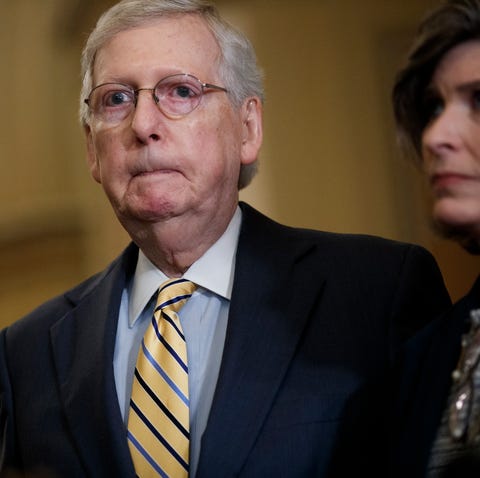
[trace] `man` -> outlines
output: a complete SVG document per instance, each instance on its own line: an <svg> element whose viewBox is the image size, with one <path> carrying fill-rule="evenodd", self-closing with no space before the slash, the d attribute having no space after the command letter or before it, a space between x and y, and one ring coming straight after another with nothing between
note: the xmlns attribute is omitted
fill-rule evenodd
<svg viewBox="0 0 480 478"><path fill-rule="evenodd" d="M248 41L219 18L214 8L198 0L123 0L104 15L89 38L83 56L84 79L81 112L88 148L88 161L93 178L102 185L120 221L134 242L107 270L44 305L2 332L0 339L2 468L25 471L43 468L59 477L111 476L284 477L343 476L350 468L383 474L388 449L389 377L400 344L450 303L440 273L431 255L418 247L370 237L342 235L295 229L274 223L245 204L238 204L238 189L247 185L254 173L262 136L262 86L255 56ZM170 363L181 364L188 381L188 391L179 388L155 347L170 351ZM194 286L171 299L160 299L166 289L182 284ZM181 406L166 392L150 392L166 383L184 400ZM184 304L180 311L164 312L161 305L178 301ZM145 358L155 372L146 373Z"/></svg>

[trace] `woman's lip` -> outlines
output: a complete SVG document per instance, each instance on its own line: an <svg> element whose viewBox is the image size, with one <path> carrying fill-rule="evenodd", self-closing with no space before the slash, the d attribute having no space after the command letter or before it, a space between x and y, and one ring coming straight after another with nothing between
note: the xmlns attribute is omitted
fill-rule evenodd
<svg viewBox="0 0 480 478"><path fill-rule="evenodd" d="M470 176L464 174L452 172L444 172L442 173L437 173L432 175L430 179L431 185L436 188L443 188L457 184L457 183L472 179Z"/></svg>

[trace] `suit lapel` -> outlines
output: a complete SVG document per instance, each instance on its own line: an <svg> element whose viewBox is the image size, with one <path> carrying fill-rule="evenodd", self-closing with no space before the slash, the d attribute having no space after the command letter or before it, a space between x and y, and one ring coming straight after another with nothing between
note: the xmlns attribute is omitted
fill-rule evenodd
<svg viewBox="0 0 480 478"><path fill-rule="evenodd" d="M299 340L310 315L310 311L323 285L323 280L308 280L315 275L309 268L310 261L306 260L314 247L309 243L296 241L293 235L286 236L285 229L243 205L244 214L237 256L235 278L223 358L216 390L206 430L202 440L202 448L197 478L209 476L210 470L222 470L222 476L236 475L241 469L270 409L294 354Z"/></svg>
<svg viewBox="0 0 480 478"><path fill-rule="evenodd" d="M74 309L51 328L51 339L61 397L68 426L89 476L134 476L126 439L126 433L119 408L113 377L113 356L119 307L122 291L125 283L126 259L128 252L82 296L73 298Z"/></svg>

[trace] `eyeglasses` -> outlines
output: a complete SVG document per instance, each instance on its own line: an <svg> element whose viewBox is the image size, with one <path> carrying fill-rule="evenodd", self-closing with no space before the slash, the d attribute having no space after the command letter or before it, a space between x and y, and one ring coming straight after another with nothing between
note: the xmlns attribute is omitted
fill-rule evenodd
<svg viewBox="0 0 480 478"><path fill-rule="evenodd" d="M225 88L208 83L203 83L193 75L182 73L168 76L162 79L152 88L141 88L135 89L129 85L118 83L104 83L93 88L85 101L96 118L109 123L119 123L130 115L137 105L139 91L150 91L154 101L162 112L171 119L182 117L189 114L199 105L206 90L220 91L227 92Z"/></svg>

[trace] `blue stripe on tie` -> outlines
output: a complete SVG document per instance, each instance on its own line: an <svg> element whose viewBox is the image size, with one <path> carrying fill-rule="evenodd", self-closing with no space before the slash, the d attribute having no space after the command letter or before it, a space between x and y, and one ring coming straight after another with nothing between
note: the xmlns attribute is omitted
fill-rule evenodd
<svg viewBox="0 0 480 478"><path fill-rule="evenodd" d="M190 298L192 294L186 294L184 295L179 295L167 300L160 304L159 303L155 309L155 312L168 306Z"/></svg>
<svg viewBox="0 0 480 478"><path fill-rule="evenodd" d="M146 459L155 470L162 478L169 478L168 476L153 459L141 445L132 434L128 429L127 433L127 437L144 458Z"/></svg>
<svg viewBox="0 0 480 478"><path fill-rule="evenodd" d="M164 370L163 370L150 353L146 347L144 341L142 341L142 347L144 355L155 369L164 379L175 392L178 396L185 404L189 408L189 399L182 392L177 386L168 376Z"/></svg>
<svg viewBox="0 0 480 478"><path fill-rule="evenodd" d="M156 404L164 413L175 425L187 439L191 439L189 433L182 425L172 413L157 396L149 386L143 379L140 373L136 367L135 372L135 376L139 383L145 391Z"/></svg>
<svg viewBox="0 0 480 478"><path fill-rule="evenodd" d="M168 451L179 463L187 472L189 468L189 465L183 459L169 443L159 432L151 423L138 407L132 399L130 402L130 407L136 412L138 416L141 420L148 428L151 432L163 445ZM147 460L149 459L144 455Z"/></svg>
<svg viewBox="0 0 480 478"><path fill-rule="evenodd" d="M179 328L173 319L164 311L163 312L162 310L161 315L164 319L167 322L172 326L180 337L185 341L185 337L181 329L182 328Z"/></svg>
<svg viewBox="0 0 480 478"><path fill-rule="evenodd" d="M188 374L188 367L183 361L174 348L172 348L160 333L158 329L158 324L154 320L153 325L156 335L159 340L173 357L184 371ZM170 318L163 313L164 316L168 317L168 321L173 324ZM185 341L185 339L182 334L183 341Z"/></svg>
<svg viewBox="0 0 480 478"><path fill-rule="evenodd" d="M168 315L166 311L162 310L160 311L156 311L155 314L159 312L160 312L162 318L168 322L175 330L180 337L185 341L185 337L182 331L177 325L173 319ZM154 324L156 323L155 321Z"/></svg>

